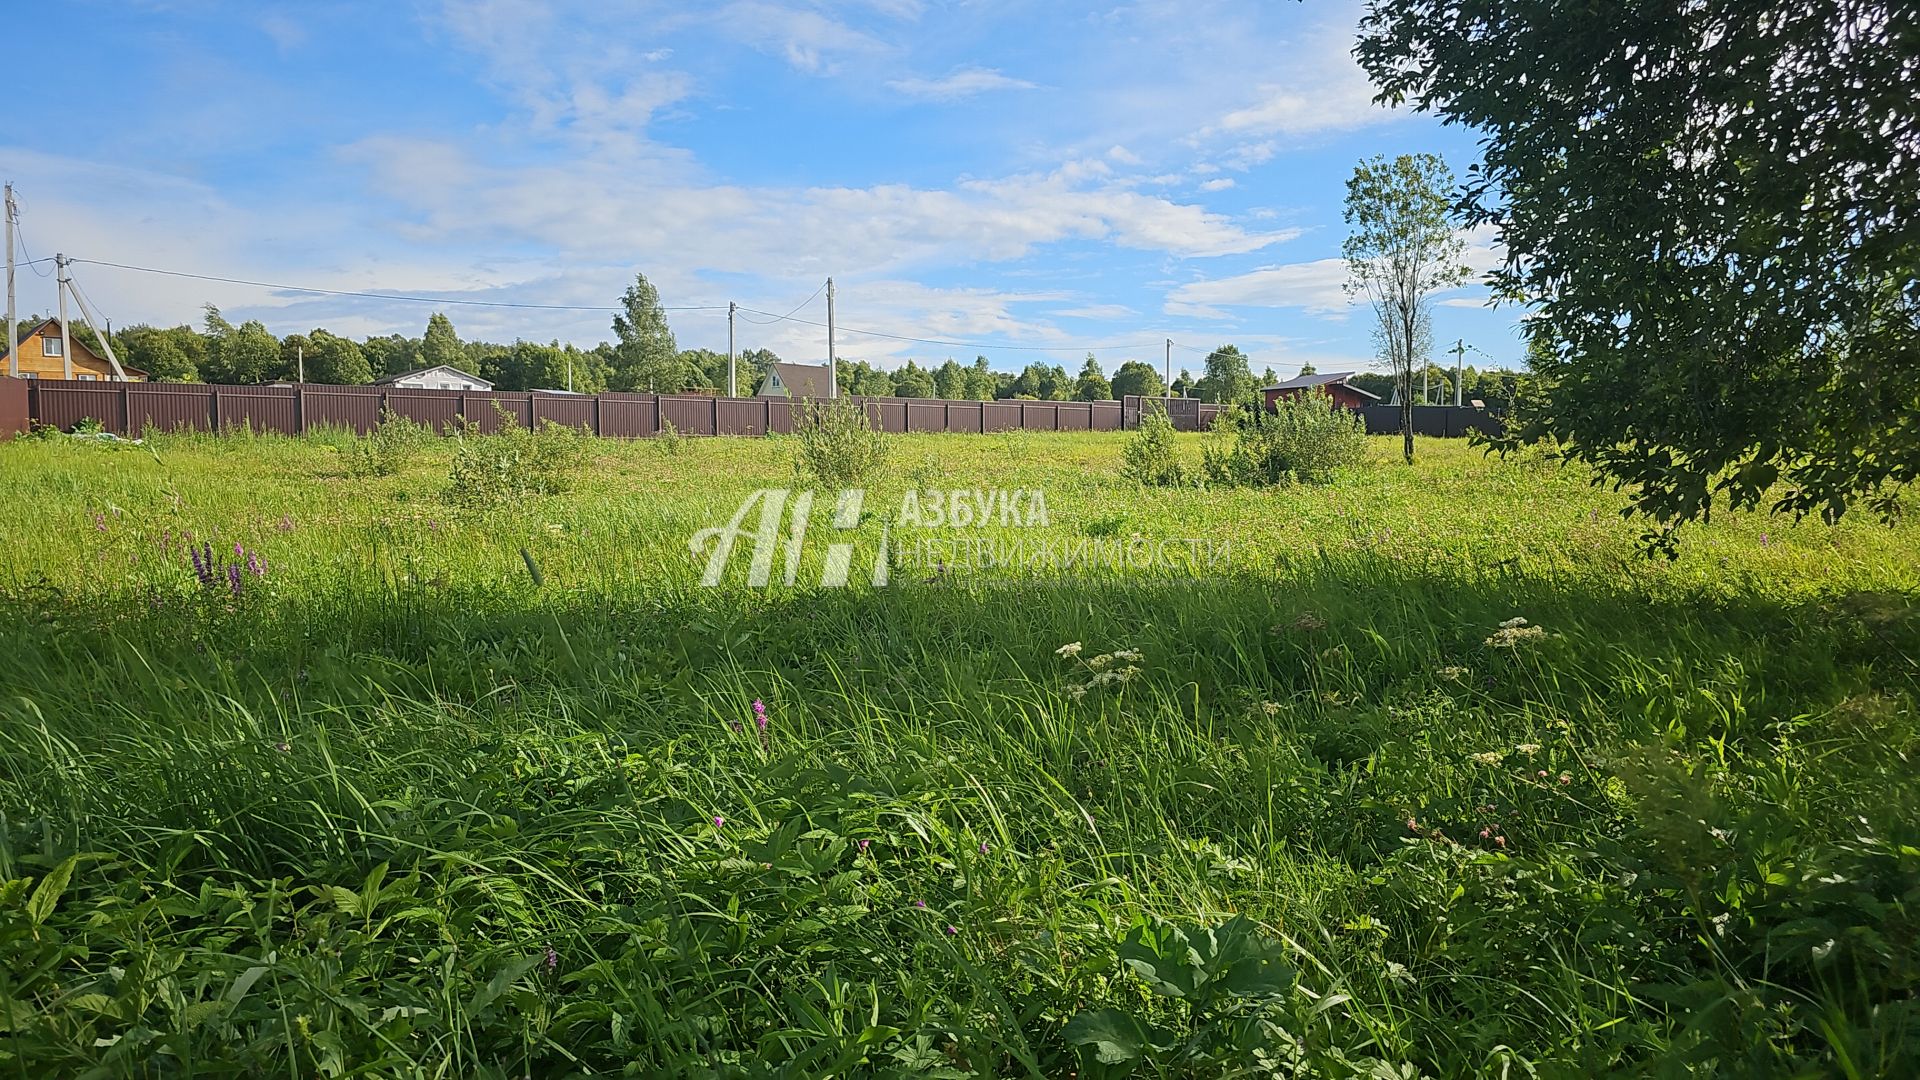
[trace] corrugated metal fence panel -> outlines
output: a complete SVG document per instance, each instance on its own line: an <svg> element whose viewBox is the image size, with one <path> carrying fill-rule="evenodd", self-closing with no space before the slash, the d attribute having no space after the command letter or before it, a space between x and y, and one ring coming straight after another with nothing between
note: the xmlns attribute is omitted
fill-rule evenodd
<svg viewBox="0 0 1920 1080"><path fill-rule="evenodd" d="M982 433L985 410L985 403L972 401L964 402L957 401L948 403L948 430L961 433Z"/></svg>
<svg viewBox="0 0 1920 1080"><path fill-rule="evenodd" d="M455 430L461 392L396 388L390 388L384 393L386 407L397 415L426 425L444 434Z"/></svg>
<svg viewBox="0 0 1920 1080"><path fill-rule="evenodd" d="M1092 406L1087 403L1076 403L1070 406L1060 406L1057 413L1060 430L1083 431L1090 430Z"/></svg>
<svg viewBox="0 0 1920 1080"><path fill-rule="evenodd" d="M592 397L548 394L528 394L527 398L538 419L544 422L549 420L562 426L591 433L595 431L595 405Z"/></svg>
<svg viewBox="0 0 1920 1080"><path fill-rule="evenodd" d="M291 387L255 386L223 386L214 386L211 410L216 411L220 430L245 428L258 432L297 434L298 428L293 393Z"/></svg>
<svg viewBox="0 0 1920 1080"><path fill-rule="evenodd" d="M90 419L98 421L105 430L123 434L121 384L74 380L52 380L37 380L36 406L40 422L68 430L83 420Z"/></svg>
<svg viewBox="0 0 1920 1080"><path fill-rule="evenodd" d="M1415 435L1434 437L1463 437L1477 431L1497 435L1504 431L1504 420L1483 410L1449 406L1417 406L1413 409ZM1401 405L1378 405L1365 407L1361 412L1369 434L1399 434L1401 430Z"/></svg>
<svg viewBox="0 0 1920 1080"><path fill-rule="evenodd" d="M1109 431L1120 430L1123 425L1123 408L1120 402L1094 402L1089 405L1089 420L1092 431Z"/></svg>
<svg viewBox="0 0 1920 1080"><path fill-rule="evenodd" d="M309 430L322 427L343 427L363 436L377 427L380 417L381 394L379 388L368 386L340 386L320 384L303 384L299 389L300 413L304 427Z"/></svg>
<svg viewBox="0 0 1920 1080"><path fill-rule="evenodd" d="M651 437L659 432L658 400L654 395L642 394L612 393L601 395L601 433L606 436L628 438Z"/></svg>
<svg viewBox="0 0 1920 1080"><path fill-rule="evenodd" d="M764 399L768 404L771 431L781 434L791 434L794 429L793 409L791 401L785 399Z"/></svg>
<svg viewBox="0 0 1920 1080"><path fill-rule="evenodd" d="M30 431L31 422L29 380L0 376L0 441Z"/></svg>
<svg viewBox="0 0 1920 1080"><path fill-rule="evenodd" d="M210 404L214 389L206 385L137 383L126 385L128 416L136 438L148 433L184 430L207 431L211 425Z"/></svg>
<svg viewBox="0 0 1920 1080"><path fill-rule="evenodd" d="M701 396L662 395L659 399L659 409L664 420L671 423L682 435L716 435L715 419L717 398Z"/></svg>
<svg viewBox="0 0 1920 1080"><path fill-rule="evenodd" d="M1009 401L996 401L983 404L983 430L988 433L999 432L1021 428L1021 403Z"/></svg>
<svg viewBox="0 0 1920 1080"><path fill-rule="evenodd" d="M948 428L948 404L943 401L908 401L906 405L906 427L909 432L932 433L946 432Z"/></svg>
<svg viewBox="0 0 1920 1080"><path fill-rule="evenodd" d="M449 394L459 414L480 433L495 433L513 428L525 429L533 426L535 411L530 402L531 394L514 392L434 391Z"/></svg>
<svg viewBox="0 0 1920 1080"><path fill-rule="evenodd" d="M768 429L769 399L750 399L718 398L720 429L728 434L750 436L764 435Z"/></svg>

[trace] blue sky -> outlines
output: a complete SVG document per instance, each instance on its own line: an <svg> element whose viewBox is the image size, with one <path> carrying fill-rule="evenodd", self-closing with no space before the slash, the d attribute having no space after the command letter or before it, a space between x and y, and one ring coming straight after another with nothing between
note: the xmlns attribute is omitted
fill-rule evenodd
<svg viewBox="0 0 1920 1080"><path fill-rule="evenodd" d="M838 284L841 355L887 365L986 354L1001 369L1044 358L1075 368L1089 345L1109 371L1128 358L1162 362L1160 340L1174 338L1176 370L1229 340L1277 371L1373 367L1367 316L1341 295L1341 198L1354 162L1373 153L1438 152L1461 174L1475 159L1472 133L1378 106L1350 56L1357 3L1176 0L1081 4L1051 0L719 0L703 3L477 1L287 4L178 1L49 4L34 16L42 39L70 43L38 77L10 79L0 173L19 186L24 236L36 257L49 254L315 287L553 305L610 305L638 269L672 306L739 304L784 314L833 274ZM80 264L74 274L113 323L194 321L203 302L285 333L322 326L354 335L421 331L431 307L394 301L301 295ZM607 313L447 307L463 337L594 342L611 337ZM1479 285L1445 294L1436 310L1436 339L1464 337L1499 362L1518 365L1517 311L1489 309ZM805 323L741 321L739 343L803 360L824 356L824 331ZM670 316L682 347L725 347L724 313L685 311ZM922 345L860 335L856 328L937 339L1053 347L1050 353ZM52 280L20 272L22 311L51 308ZM1497 259L1485 235L1469 236L1471 262L1483 269ZM797 317L824 320L819 298Z"/></svg>

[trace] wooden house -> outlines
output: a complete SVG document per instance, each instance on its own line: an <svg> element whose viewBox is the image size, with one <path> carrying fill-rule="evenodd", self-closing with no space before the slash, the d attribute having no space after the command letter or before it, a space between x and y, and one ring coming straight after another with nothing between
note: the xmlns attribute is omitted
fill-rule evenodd
<svg viewBox="0 0 1920 1080"><path fill-rule="evenodd" d="M59 318L49 318L30 328L25 324L20 324L18 332L19 351L17 375L30 379L63 379L83 381L111 381L115 379L112 365L70 332L68 338L71 355L63 355L61 325ZM123 368L129 381L145 381L148 373L132 368ZM0 375L14 373L13 357L0 357ZM6 341L0 339L0 354L5 352Z"/></svg>

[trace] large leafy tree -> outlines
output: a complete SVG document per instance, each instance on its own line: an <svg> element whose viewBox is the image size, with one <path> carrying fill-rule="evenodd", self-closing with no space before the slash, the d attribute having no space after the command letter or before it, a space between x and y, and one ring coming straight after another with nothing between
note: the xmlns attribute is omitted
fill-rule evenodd
<svg viewBox="0 0 1920 1080"><path fill-rule="evenodd" d="M353 341L321 329L316 329L306 337L308 342L305 360L306 377L308 382L346 385L362 385L372 381L373 374L363 352Z"/></svg>
<svg viewBox="0 0 1920 1080"><path fill-rule="evenodd" d="M1431 343L1431 297L1435 292L1461 284L1469 273L1463 262L1464 246L1449 217L1454 177L1443 161L1433 154L1412 154L1389 159L1379 156L1359 163L1348 185L1344 216L1351 230L1342 250L1348 265L1348 291L1367 300L1374 314L1376 342L1400 383L1405 460L1410 464L1414 458L1412 385L1414 372L1427 361Z"/></svg>
<svg viewBox="0 0 1920 1080"><path fill-rule="evenodd" d="M967 388L964 396L972 400L991 401L998 396L999 380L998 374L992 371L987 357L977 355L975 361L967 370Z"/></svg>
<svg viewBox="0 0 1920 1080"><path fill-rule="evenodd" d="M1081 401L1102 401L1111 400L1112 394L1111 384L1098 362L1094 354L1088 353L1075 384L1074 399Z"/></svg>
<svg viewBox="0 0 1920 1080"><path fill-rule="evenodd" d="M1167 393L1167 387L1160 373L1150 364L1136 360L1124 362L1115 373L1111 382L1112 398L1119 400L1127 396L1160 397Z"/></svg>
<svg viewBox="0 0 1920 1080"><path fill-rule="evenodd" d="M613 319L612 327L617 337L612 388L620 391L677 392L688 384L690 372L680 356L656 289L643 274L636 274L634 283L623 294L620 313Z"/></svg>
<svg viewBox="0 0 1920 1080"><path fill-rule="evenodd" d="M967 398L968 380L966 370L949 357L934 373L935 396L942 399L955 400Z"/></svg>
<svg viewBox="0 0 1920 1080"><path fill-rule="evenodd" d="M1920 38L1910 0L1807 0L1787 5L1735 0L1617 4L1560 0L1373 0L1356 51L1388 101L1403 102L1482 131L1483 157L1464 194L1468 222L1495 225L1508 261L1493 277L1498 292L1531 303L1534 382L1510 439L1558 436L1572 454L1632 491L1636 507L1660 525L1652 539L1724 503L1754 507L1776 489L1775 509L1836 519L1860 499L1891 517L1901 489L1920 475L1920 126Z"/></svg>
<svg viewBox="0 0 1920 1080"><path fill-rule="evenodd" d="M932 374L910 359L893 374L893 396L905 398L931 398L936 396L936 385Z"/></svg>
<svg viewBox="0 0 1920 1080"><path fill-rule="evenodd" d="M258 320L250 320L237 327L224 318L216 307L210 304L205 307L206 336L209 340L209 353L205 369L209 382L232 384L256 384L266 381L279 364L279 342Z"/></svg>
<svg viewBox="0 0 1920 1080"><path fill-rule="evenodd" d="M146 371L151 380L167 382L192 382L198 379L198 361L182 344L181 329L196 339L200 336L187 327L166 330L146 325L129 326L115 336L122 345L126 366Z"/></svg>
<svg viewBox="0 0 1920 1080"><path fill-rule="evenodd" d="M1254 383L1248 359L1235 345L1227 344L1216 349L1206 357L1203 374L1195 389L1200 399L1211 402L1236 402L1252 396Z"/></svg>
<svg viewBox="0 0 1920 1080"><path fill-rule="evenodd" d="M445 365L459 368L469 360L450 319L445 314L437 312L431 315L418 350L418 358L421 368Z"/></svg>

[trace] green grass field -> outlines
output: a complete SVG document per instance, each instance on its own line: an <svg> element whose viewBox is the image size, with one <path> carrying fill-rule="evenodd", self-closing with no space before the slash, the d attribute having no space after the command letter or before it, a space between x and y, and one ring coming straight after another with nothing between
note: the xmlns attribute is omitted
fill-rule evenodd
<svg viewBox="0 0 1920 1080"><path fill-rule="evenodd" d="M1677 561L1643 559L1621 497L1543 459L1492 461L1460 442L1422 442L1412 469L1377 439L1372 464L1325 488L1145 491L1117 479L1121 435L899 436L857 528L832 530L824 492L792 587L749 588L746 540L719 588L701 588L694 533L725 524L754 489L793 483L790 439L596 445L575 490L478 513L450 508L445 445L388 479L351 479L347 439L158 438L142 448L48 439L0 444L0 1076L1214 1076L1912 1075L1920 1066L1920 717L1920 528L1724 515L1686 534ZM883 530L893 551L976 539L1091 552L1201 544L1208 557L1167 564L892 565L885 587L868 584ZM1044 491L1046 527L934 528L899 521L904 493L976 488ZM818 589L828 540L853 543L854 587ZM188 552L204 545L218 562L201 581Z"/></svg>

